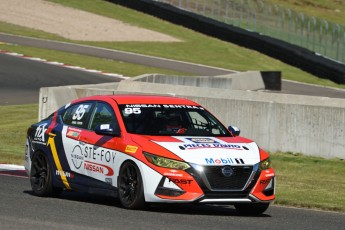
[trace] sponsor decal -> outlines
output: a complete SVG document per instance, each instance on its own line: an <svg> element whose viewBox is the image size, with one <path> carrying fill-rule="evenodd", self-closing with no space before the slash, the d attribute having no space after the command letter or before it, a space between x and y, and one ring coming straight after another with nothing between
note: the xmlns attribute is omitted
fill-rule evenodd
<svg viewBox="0 0 345 230"><path fill-rule="evenodd" d="M25 149L25 161L29 161L30 158L29 157L30 152L28 151L30 151L29 148L28 144L26 144Z"/></svg>
<svg viewBox="0 0 345 230"><path fill-rule="evenodd" d="M125 152L128 153L134 153L132 154L136 153L136 152L138 148L137 146L127 145L125 149Z"/></svg>
<svg viewBox="0 0 345 230"><path fill-rule="evenodd" d="M215 165L219 165L224 164L222 165L229 164L245 164L243 160L244 159L238 158L205 158L206 165L207 164Z"/></svg>
<svg viewBox="0 0 345 230"><path fill-rule="evenodd" d="M58 176L62 176L73 179L74 178L74 174L72 173L59 170L56 170L56 175Z"/></svg>
<svg viewBox="0 0 345 230"><path fill-rule="evenodd" d="M103 174L107 176L113 176L114 174L114 172L112 168L106 165L96 163L88 161L84 161L84 168L85 170L97 173Z"/></svg>
<svg viewBox="0 0 345 230"><path fill-rule="evenodd" d="M271 179L266 179L268 180L260 180L260 184L264 184L265 185L269 183Z"/></svg>
<svg viewBox="0 0 345 230"><path fill-rule="evenodd" d="M191 184L193 180L191 179L192 180L184 179L170 178L168 178L170 183L171 182L172 182L176 184L181 184L186 185L186 184L190 185Z"/></svg>
<svg viewBox="0 0 345 230"><path fill-rule="evenodd" d="M101 130L105 130L110 129L110 125L108 124L101 124L100 127Z"/></svg>
<svg viewBox="0 0 345 230"><path fill-rule="evenodd" d="M178 147L181 149L185 149L189 150L205 148L222 148L238 150L243 150L243 148L239 145L233 144L229 144L211 143L196 143L194 144L185 144Z"/></svg>
<svg viewBox="0 0 345 230"><path fill-rule="evenodd" d="M79 129L74 128L70 127L69 127L66 134L66 137L74 139L78 139L81 132L81 130Z"/></svg>
<svg viewBox="0 0 345 230"><path fill-rule="evenodd" d="M32 142L34 143L45 144L46 140L45 139L45 132L46 132L48 128L46 128L48 123L44 123L40 125L36 128L36 131Z"/></svg>
<svg viewBox="0 0 345 230"><path fill-rule="evenodd" d="M113 178L105 178L105 182L108 184L112 185L113 184L112 179Z"/></svg>
<svg viewBox="0 0 345 230"><path fill-rule="evenodd" d="M186 139L191 141L195 143L220 143L210 138L186 138Z"/></svg>
<svg viewBox="0 0 345 230"><path fill-rule="evenodd" d="M56 167L58 171L63 171L60 161L57 151L54 138L56 137L56 135L51 133L49 133L49 138L47 142L47 146L49 146L55 163ZM67 189L71 189L71 188L68 181L66 176L64 174L60 174L60 177L63 183Z"/></svg>
<svg viewBox="0 0 345 230"><path fill-rule="evenodd" d="M181 177L184 175L180 173L176 173L179 171L175 170L171 170L168 172L166 172L162 175L166 176Z"/></svg>
<svg viewBox="0 0 345 230"><path fill-rule="evenodd" d="M161 108L161 105L155 104L127 104L126 107L129 108L127 107L132 108L132 107L139 108Z"/></svg>
<svg viewBox="0 0 345 230"><path fill-rule="evenodd" d="M115 162L116 152L112 150L99 147L90 145L84 143L84 145L83 146L77 145L74 147L71 154L72 162L75 167L75 168L80 169L84 161L89 160L97 161L102 162L109 163L113 163Z"/></svg>
<svg viewBox="0 0 345 230"><path fill-rule="evenodd" d="M272 177L276 174L273 173L269 173L271 174L266 174L265 177Z"/></svg>
<svg viewBox="0 0 345 230"><path fill-rule="evenodd" d="M73 149L71 156L73 165L75 166L75 168L79 169L81 166L83 162L84 158L82 154L82 150L80 146L78 145L76 145Z"/></svg>
<svg viewBox="0 0 345 230"><path fill-rule="evenodd" d="M184 108L191 109L196 109L203 110L205 109L199 106L183 105L176 105L156 104L126 104L125 107L128 108L179 108L186 109ZM139 110L140 112L140 109Z"/></svg>

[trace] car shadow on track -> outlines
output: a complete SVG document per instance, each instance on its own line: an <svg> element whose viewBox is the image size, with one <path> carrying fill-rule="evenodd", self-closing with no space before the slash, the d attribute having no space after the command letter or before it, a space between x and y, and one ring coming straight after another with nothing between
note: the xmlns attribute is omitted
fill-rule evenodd
<svg viewBox="0 0 345 230"><path fill-rule="evenodd" d="M144 211L149 212L158 213L181 214L188 215L225 216L251 217L266 218L271 216L267 214L263 214L256 216L240 215L232 205L221 205L199 204L167 204L157 203L153 204L148 204ZM106 196L97 195L80 192L70 191L65 191L59 196L54 199L60 199L81 202L90 203L100 205L111 206L119 209L123 209L120 202L117 198ZM24 191L24 193L35 196L32 191ZM129 210L135 212L141 210Z"/></svg>
<svg viewBox="0 0 345 230"><path fill-rule="evenodd" d="M248 215L244 215L237 212L233 205L222 205L200 204L152 204L148 211L155 212L174 213L178 214L193 215L197 215L220 216L231 216L248 217ZM262 215L254 216L249 216L252 217L271 217L270 215L264 214L260 214Z"/></svg>

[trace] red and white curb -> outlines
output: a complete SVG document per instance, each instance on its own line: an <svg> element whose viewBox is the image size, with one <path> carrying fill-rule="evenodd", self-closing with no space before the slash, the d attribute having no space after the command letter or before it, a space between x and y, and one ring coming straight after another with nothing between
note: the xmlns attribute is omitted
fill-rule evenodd
<svg viewBox="0 0 345 230"><path fill-rule="evenodd" d="M18 57L24 58L26 59L40 62L57 66L73 69L87 72L100 74L113 77L124 80L129 78L130 77L126 77L120 74L112 73L105 72L97 70L87 69L83 67L77 66L75 66L59 62L53 61L49 61L45 59L29 56L22 54L17 53L5 50L0 50L0 53ZM3 43L1 43L0 41L0 44L5 44ZM7 44L9 44L10 43L5 43Z"/></svg>
<svg viewBox="0 0 345 230"><path fill-rule="evenodd" d="M27 178L26 172L24 166L9 164L0 164L0 175L11 176Z"/></svg>

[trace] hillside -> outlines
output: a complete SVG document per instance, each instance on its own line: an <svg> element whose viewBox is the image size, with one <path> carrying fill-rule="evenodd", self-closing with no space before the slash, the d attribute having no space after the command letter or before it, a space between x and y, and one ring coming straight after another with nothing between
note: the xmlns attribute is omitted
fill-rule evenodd
<svg viewBox="0 0 345 230"><path fill-rule="evenodd" d="M78 9L117 20L134 27L141 28L159 33L181 41L182 42L153 42L131 41L112 42L92 41L82 41L65 38L59 35L4 22L4 20L0 20L0 32L56 40L78 43L107 48L127 51L202 64L240 71L256 70L269 71L282 71L282 75L284 79L299 81L308 83L325 85L336 87L343 87L326 80L320 79L297 68L290 66L260 53L229 43L203 35L177 25L171 24L148 15L119 6L105 1L97 0L56 0L50 0L50 2L54 2L67 7ZM57 56L42 50L34 50L27 47L13 47L4 45L0 45L0 49L8 49L24 53L28 55L41 57L52 60L56 60ZM121 72L123 68L113 68L107 59L103 61L108 63L105 65L98 64L97 69L119 73L129 76L134 76L130 72L133 68ZM60 54L61 58L65 55L71 65L80 65L80 63L86 63L81 67L90 68L95 68L91 61L85 62L69 58L70 54ZM77 25L77 17L73 22ZM93 25L89 21L84 24ZM144 71L143 65L139 67ZM115 25L114 29L116 32L117 28ZM99 63L99 59L95 62Z"/></svg>

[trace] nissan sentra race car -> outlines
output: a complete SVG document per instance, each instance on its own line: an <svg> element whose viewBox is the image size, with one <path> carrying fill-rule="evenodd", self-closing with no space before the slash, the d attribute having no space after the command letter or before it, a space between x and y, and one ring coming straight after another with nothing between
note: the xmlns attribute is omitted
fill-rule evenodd
<svg viewBox="0 0 345 230"><path fill-rule="evenodd" d="M186 99L168 96L126 95L113 95L109 96L94 96L78 99L62 107L45 119L29 127L27 134L25 161L25 168L30 180L33 193L39 196L57 196L64 190L84 191L118 197L123 207L130 209L142 209L148 204L157 202L164 203L229 204L236 206L236 210L245 214L259 214L264 212L275 198L275 174L268 155L253 141L239 136L239 130L232 127L227 128L201 105Z"/></svg>

